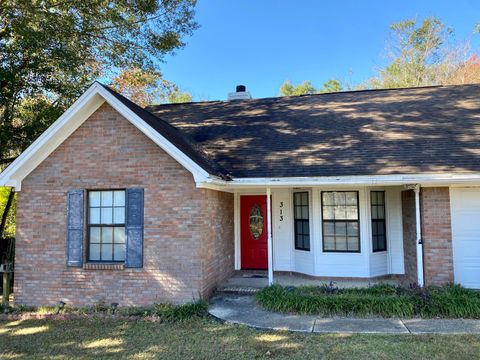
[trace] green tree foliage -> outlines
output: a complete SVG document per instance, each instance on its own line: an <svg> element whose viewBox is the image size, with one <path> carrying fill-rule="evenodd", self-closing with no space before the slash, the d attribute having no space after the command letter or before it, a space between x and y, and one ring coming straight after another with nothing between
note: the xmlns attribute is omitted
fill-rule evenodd
<svg viewBox="0 0 480 360"><path fill-rule="evenodd" d="M326 81L320 89L315 88L310 81L306 80L301 83L297 85L292 84L288 79L281 85L280 90L280 96L294 96L310 94L324 93L342 91L342 86L339 80L333 79Z"/></svg>
<svg viewBox="0 0 480 360"><path fill-rule="evenodd" d="M287 80L281 85L280 90L280 95L283 96L293 96L309 94L313 94L317 92L317 90L311 83L311 82L306 80L301 83L297 85L292 84L289 80Z"/></svg>
<svg viewBox="0 0 480 360"><path fill-rule="evenodd" d="M8 213L7 218L6 224L3 235L6 238L15 236L15 225L16 203L15 197L13 202ZM3 216L9 195L11 189L7 187L0 187L0 218Z"/></svg>
<svg viewBox="0 0 480 360"><path fill-rule="evenodd" d="M321 93L338 92L339 92L343 90L342 85L339 80L333 79L331 79L329 80L323 84L322 88L318 91Z"/></svg>
<svg viewBox="0 0 480 360"><path fill-rule="evenodd" d="M29 0L1 0L0 8L0 163L20 152L64 111L67 106L99 75L109 76L111 72L134 66L146 70L156 70L164 57L184 45L183 37L190 34L198 26L193 19L195 0L156 1L152 0L72 0L68 1L54 0L33 1Z"/></svg>
<svg viewBox="0 0 480 360"><path fill-rule="evenodd" d="M392 41L388 56L390 60L388 65L379 71L379 75L370 80L370 87L377 88L385 88L408 87L423 86L435 84L439 82L439 75L443 70L445 60L447 51L447 45L453 33L443 22L434 17L428 17L419 23L414 19L409 19L394 23L390 26L392 33Z"/></svg>

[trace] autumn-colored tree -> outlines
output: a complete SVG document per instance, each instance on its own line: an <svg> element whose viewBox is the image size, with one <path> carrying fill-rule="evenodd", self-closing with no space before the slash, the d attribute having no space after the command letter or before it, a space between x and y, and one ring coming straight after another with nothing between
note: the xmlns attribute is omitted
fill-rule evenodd
<svg viewBox="0 0 480 360"><path fill-rule="evenodd" d="M163 79L159 72L150 70L143 70L137 67L133 67L123 71L112 79L111 87L142 107L156 103L188 102L192 101L192 97L189 93L180 91L178 86L167 80Z"/></svg>

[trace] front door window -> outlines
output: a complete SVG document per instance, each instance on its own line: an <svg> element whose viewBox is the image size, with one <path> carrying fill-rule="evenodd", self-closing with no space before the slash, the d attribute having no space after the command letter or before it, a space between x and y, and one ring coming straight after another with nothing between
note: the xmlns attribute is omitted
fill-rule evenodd
<svg viewBox="0 0 480 360"><path fill-rule="evenodd" d="M250 231L252 235L252 237L256 240L258 240L263 230L263 219L261 210L259 205L257 204L256 204L251 208L249 220L250 226Z"/></svg>

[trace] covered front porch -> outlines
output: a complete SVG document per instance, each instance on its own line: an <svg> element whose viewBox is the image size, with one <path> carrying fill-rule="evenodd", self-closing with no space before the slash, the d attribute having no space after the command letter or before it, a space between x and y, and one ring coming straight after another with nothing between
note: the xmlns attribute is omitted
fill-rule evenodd
<svg viewBox="0 0 480 360"><path fill-rule="evenodd" d="M234 234L235 238L234 257L234 274L222 287L261 287L275 283L288 286L329 284L333 280L338 287L351 287L366 286L381 282L423 285L423 265L420 222L420 208L419 185L370 186L326 185L322 186L282 187L276 186L238 188L234 190Z"/></svg>

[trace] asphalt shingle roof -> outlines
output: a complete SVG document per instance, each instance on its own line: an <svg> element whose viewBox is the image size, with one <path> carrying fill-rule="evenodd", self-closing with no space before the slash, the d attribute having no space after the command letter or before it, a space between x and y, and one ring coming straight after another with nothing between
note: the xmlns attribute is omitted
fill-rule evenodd
<svg viewBox="0 0 480 360"><path fill-rule="evenodd" d="M480 84L470 85L345 92L326 94L271 98L223 102L219 101L149 106L145 109L157 117L150 120L154 128L159 128L156 122L169 123L181 136L218 173L225 171L237 178L254 177L294 177L434 173L451 172L465 173L480 172Z"/></svg>

